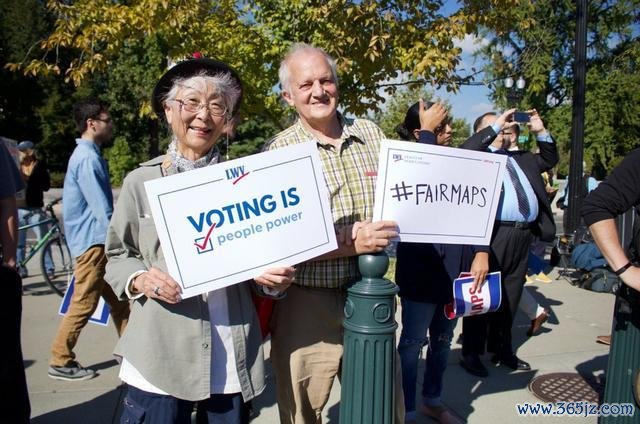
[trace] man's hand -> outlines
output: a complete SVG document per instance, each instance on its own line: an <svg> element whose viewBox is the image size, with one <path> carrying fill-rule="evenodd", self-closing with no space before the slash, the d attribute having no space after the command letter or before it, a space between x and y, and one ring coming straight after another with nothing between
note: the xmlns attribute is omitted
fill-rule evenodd
<svg viewBox="0 0 640 424"><path fill-rule="evenodd" d="M366 222L362 221L357 221L352 225L348 225L341 228L336 234L337 240L339 244L343 244L347 246L351 246L356 238L359 230L364 226Z"/></svg>
<svg viewBox="0 0 640 424"><path fill-rule="evenodd" d="M640 291L640 267L632 266L620 275L620 277L624 283L635 290Z"/></svg>
<svg viewBox="0 0 640 424"><path fill-rule="evenodd" d="M433 132L443 121L447 117L448 111L442 103L435 103L428 109L425 108L425 103L423 99L419 99L419 110L420 130L427 130Z"/></svg>
<svg viewBox="0 0 640 424"><path fill-rule="evenodd" d="M474 257L471 267L470 272L474 278L474 282L473 291L477 292L481 292L482 286L484 283L489 270L489 252L477 252Z"/></svg>
<svg viewBox="0 0 640 424"><path fill-rule="evenodd" d="M537 136L544 135L548 133L541 118L536 109L532 109L526 112L530 114L530 122L527 124L531 132Z"/></svg>
<svg viewBox="0 0 640 424"><path fill-rule="evenodd" d="M354 228L357 228L353 242L357 254L373 253L381 251L390 244L390 240L395 238L399 235L398 227L395 221L380 221L372 222L369 220L354 224Z"/></svg>
<svg viewBox="0 0 640 424"><path fill-rule="evenodd" d="M295 268L291 267L275 267L266 270L264 273L259 276L254 278L255 282L260 285L283 292L292 284L295 279Z"/></svg>
<svg viewBox="0 0 640 424"><path fill-rule="evenodd" d="M178 303L182 300L181 295L181 289L177 282L169 275L158 268L152 267L146 272L139 275L134 279L132 284L133 288L132 294L141 293L145 294L147 297L163 301L172 304Z"/></svg>
<svg viewBox="0 0 640 424"><path fill-rule="evenodd" d="M510 122L512 121L512 117L515 112L516 112L516 108L512 108L505 111L499 116L497 118L493 125L501 129L505 126L505 123Z"/></svg>

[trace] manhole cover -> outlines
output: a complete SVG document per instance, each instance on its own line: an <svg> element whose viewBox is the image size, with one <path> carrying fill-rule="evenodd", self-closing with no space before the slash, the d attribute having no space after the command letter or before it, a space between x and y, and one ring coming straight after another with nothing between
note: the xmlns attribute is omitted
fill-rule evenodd
<svg viewBox="0 0 640 424"><path fill-rule="evenodd" d="M552 373L539 376L531 380L528 386L529 390L537 397L546 402L573 402L586 401L592 403L599 403L599 400L604 390L604 384L591 378L586 378L576 373Z"/></svg>

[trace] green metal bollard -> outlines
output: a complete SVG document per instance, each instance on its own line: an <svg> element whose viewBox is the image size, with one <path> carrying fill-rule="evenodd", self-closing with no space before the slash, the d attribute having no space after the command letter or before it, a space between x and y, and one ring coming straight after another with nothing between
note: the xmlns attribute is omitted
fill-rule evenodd
<svg viewBox="0 0 640 424"><path fill-rule="evenodd" d="M633 394L634 378L634 372L640 368L640 330L637 325L639 321L639 313L624 305L624 300L617 296L614 310L612 338L606 375L606 382L603 403L624 403L633 405L636 410L633 416L600 416L598 422L602 424L630 424L640 422L640 413Z"/></svg>
<svg viewBox="0 0 640 424"><path fill-rule="evenodd" d="M361 255L359 259L359 268L363 278L349 288L344 310L344 351L342 365L340 422L352 424L390 424L394 422L395 396L394 392L395 360L395 333L398 325L395 320L397 286L388 280L383 279L389 264L388 256L384 252L379 254Z"/></svg>

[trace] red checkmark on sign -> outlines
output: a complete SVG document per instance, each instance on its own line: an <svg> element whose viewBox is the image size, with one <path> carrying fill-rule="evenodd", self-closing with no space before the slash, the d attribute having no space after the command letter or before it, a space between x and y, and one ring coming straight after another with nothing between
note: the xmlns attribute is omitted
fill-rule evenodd
<svg viewBox="0 0 640 424"><path fill-rule="evenodd" d="M201 245L196 242L194 242L194 245L200 250L204 250L206 247L208 243L212 232L216 225L216 223L213 223L206 236L205 237L203 242L202 245Z"/></svg>

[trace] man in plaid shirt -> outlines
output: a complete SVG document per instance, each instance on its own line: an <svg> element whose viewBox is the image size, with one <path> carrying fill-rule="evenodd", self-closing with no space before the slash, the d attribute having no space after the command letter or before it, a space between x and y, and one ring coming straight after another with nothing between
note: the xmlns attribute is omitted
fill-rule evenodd
<svg viewBox="0 0 640 424"><path fill-rule="evenodd" d="M316 143L323 166L323 171L329 193L335 229L338 236L338 248L330 253L298 265L294 284L288 289L286 297L276 303L272 321L272 343L271 356L276 378L278 406L282 423L321 423L321 413L328 399L334 378L339 371L343 348L343 309L346 296L345 286L360 279L357 263L357 255L382 251L398 233L396 223L392 221L371 222L380 143L385 137L379 127L367 120L347 119L337 111L339 97L335 61L322 50L305 44L295 44L281 62L279 76L283 99L295 108L299 118L296 123L276 136L265 148L269 150L304 142ZM397 422L404 422L401 389L396 398Z"/></svg>

